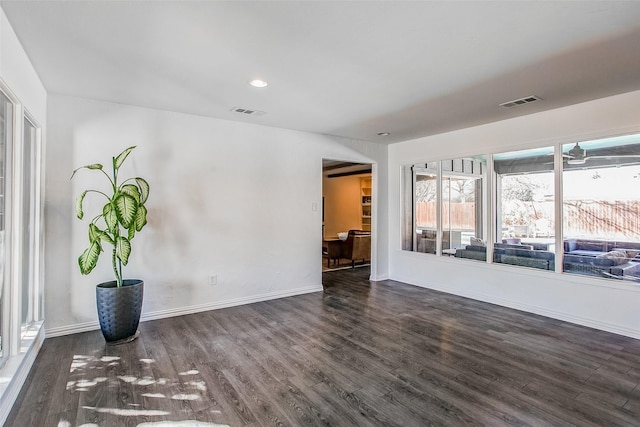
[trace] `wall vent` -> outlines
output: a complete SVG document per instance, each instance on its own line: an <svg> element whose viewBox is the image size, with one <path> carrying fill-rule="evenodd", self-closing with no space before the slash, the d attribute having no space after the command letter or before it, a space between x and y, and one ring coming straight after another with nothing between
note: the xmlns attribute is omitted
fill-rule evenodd
<svg viewBox="0 0 640 427"><path fill-rule="evenodd" d="M514 100L499 104L499 106L508 108L522 105L541 100L541 98L531 95L533 96L529 96Z"/></svg>
<svg viewBox="0 0 640 427"><path fill-rule="evenodd" d="M235 107L229 110L240 114L257 116L261 116L265 114L267 114L263 111L253 109L237 107Z"/></svg>

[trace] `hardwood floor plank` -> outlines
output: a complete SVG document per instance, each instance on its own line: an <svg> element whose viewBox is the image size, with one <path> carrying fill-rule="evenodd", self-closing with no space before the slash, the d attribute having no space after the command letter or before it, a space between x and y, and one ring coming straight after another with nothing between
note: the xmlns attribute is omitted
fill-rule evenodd
<svg viewBox="0 0 640 427"><path fill-rule="evenodd" d="M614 424L621 425L633 425L634 421L617 408L611 409L605 405L599 404L592 401L593 404L585 405L584 402L589 400L584 398L578 398L580 390L570 387L560 387L556 386L550 391L547 384L535 382L530 382L522 392L526 394L548 403L562 408L563 412L571 414L577 424L599 426Z"/></svg>
<svg viewBox="0 0 640 427"><path fill-rule="evenodd" d="M216 367L212 362L200 365L199 368L206 383L210 399L214 399L220 406L219 418L224 424L235 425L247 425L258 424L258 420L234 385L228 381L223 372Z"/></svg>
<svg viewBox="0 0 640 427"><path fill-rule="evenodd" d="M77 419L80 408L80 403L86 388L83 383L87 381L91 383L93 374L91 369L94 365L93 361L104 346L99 344L96 349L95 344L101 342L101 333L97 331L66 337L60 337L65 346L64 349L69 352L71 357L63 365L64 378L60 378L60 384L65 380L66 385L65 389L56 394L51 405L47 418L49 420L57 419L60 421L66 421L70 423L78 423ZM96 375L101 376L100 371ZM90 388L86 390L90 392Z"/></svg>
<svg viewBox="0 0 640 427"><path fill-rule="evenodd" d="M150 371L150 375L155 382L152 388L144 390L145 397L151 403L144 407L154 410L162 410L168 413L163 417L168 420L178 420L188 416L192 410L192 406L187 401L171 398L175 396L180 396L188 393L183 384L179 373L189 371L193 365L188 365L189 369L183 365L176 368L175 360L184 358L181 354L170 353L164 343L168 340L171 341L173 335L167 336L167 331L172 323L169 318L162 321L156 322L147 322L141 325L141 334L140 339L145 347L145 357L140 359Z"/></svg>
<svg viewBox="0 0 640 427"><path fill-rule="evenodd" d="M242 401L252 412L260 423L279 426L284 425L295 425L292 420L279 410L279 404L272 400L257 387L254 382L236 368L234 369L225 369L222 373L227 381L237 390Z"/></svg>
<svg viewBox="0 0 640 427"><path fill-rule="evenodd" d="M24 384L31 384L37 381L38 387L24 386L17 398L16 402L22 402L20 406L22 410L18 412L13 410L6 421L6 425L25 426L37 426L58 423L58 414L65 406L59 398L67 387L68 366L60 365L56 355L64 351L68 343L78 337L64 337L63 338L48 340L47 346L43 346ZM51 397L55 392L56 398Z"/></svg>
<svg viewBox="0 0 640 427"><path fill-rule="evenodd" d="M286 383L295 386L299 390L303 390L304 394L309 401L313 402L314 406L319 409L320 413L327 425L335 426L339 426L343 425L348 426L365 426L374 425L369 422L362 415L351 410L338 399L335 398L335 395L327 385L323 383L319 383L311 387L297 377L287 378Z"/></svg>
<svg viewBox="0 0 640 427"><path fill-rule="evenodd" d="M46 339L5 426L11 427L70 426L136 426L144 422L193 422L237 426L414 426L437 425L538 426L544 425L611 426L640 426L640 341L468 299L392 281L369 282L367 267L324 273L324 292L320 292L142 323L138 340L122 346L106 346L99 331Z"/></svg>

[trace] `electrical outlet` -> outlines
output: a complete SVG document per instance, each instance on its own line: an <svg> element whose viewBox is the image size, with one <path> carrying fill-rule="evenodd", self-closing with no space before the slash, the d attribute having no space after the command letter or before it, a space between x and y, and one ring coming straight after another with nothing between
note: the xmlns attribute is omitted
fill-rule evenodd
<svg viewBox="0 0 640 427"><path fill-rule="evenodd" d="M210 286L214 286L217 285L217 275L209 275L208 281L209 279L209 284Z"/></svg>

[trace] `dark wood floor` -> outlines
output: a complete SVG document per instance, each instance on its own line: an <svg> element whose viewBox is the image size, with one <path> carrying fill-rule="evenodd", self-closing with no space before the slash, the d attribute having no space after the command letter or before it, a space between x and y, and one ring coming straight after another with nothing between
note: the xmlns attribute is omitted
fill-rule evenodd
<svg viewBox="0 0 640 427"><path fill-rule="evenodd" d="M368 268L324 273L326 291L210 312L142 323L140 338L129 345L106 347L98 331L46 340L6 426L134 426L173 425L162 421L200 420L189 426L330 425L337 426L520 425L640 425L640 341L395 282L368 283Z"/></svg>

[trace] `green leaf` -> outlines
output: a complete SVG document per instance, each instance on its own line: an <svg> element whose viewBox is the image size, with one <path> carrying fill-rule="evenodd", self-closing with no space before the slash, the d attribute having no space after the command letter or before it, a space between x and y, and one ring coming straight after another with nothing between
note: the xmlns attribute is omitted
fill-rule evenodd
<svg viewBox="0 0 640 427"><path fill-rule="evenodd" d="M89 225L89 239L91 243L96 242L101 243L99 242L104 241L110 244L115 245L113 240L105 230L101 230L98 226L93 223ZM102 244L100 250L102 253Z"/></svg>
<svg viewBox="0 0 640 427"><path fill-rule="evenodd" d="M100 164L92 164L90 165L86 165L76 169L77 170L74 170L70 179L74 179L73 178L78 171L82 169L88 169L92 170L101 169L104 167Z"/></svg>
<svg viewBox="0 0 640 427"><path fill-rule="evenodd" d="M116 245L116 255L123 265L127 265L128 261L131 251L131 245L128 239L122 236L117 238Z"/></svg>
<svg viewBox="0 0 640 427"><path fill-rule="evenodd" d="M115 242L107 232L101 230L99 235L100 239L112 245L115 245Z"/></svg>
<svg viewBox="0 0 640 427"><path fill-rule="evenodd" d="M90 243L93 243L100 240L100 234L101 230L93 223L92 222L89 226L88 235L89 233L89 239Z"/></svg>
<svg viewBox="0 0 640 427"><path fill-rule="evenodd" d="M135 198L127 194L122 193L115 197L114 203L115 211L117 218L120 223L125 228L129 228L133 223L135 219L138 206L138 204L135 199Z"/></svg>
<svg viewBox="0 0 640 427"><path fill-rule="evenodd" d="M137 146L132 146L126 149L116 157L113 159L113 163L114 167L117 171L131 152Z"/></svg>
<svg viewBox="0 0 640 427"><path fill-rule="evenodd" d="M95 267L97 263L99 257L100 251L100 247L98 243L94 241L91 246L84 251L78 259L78 263L82 274L85 275L89 274Z"/></svg>
<svg viewBox="0 0 640 427"><path fill-rule="evenodd" d="M144 204L147 200L150 192L150 187L147 181L142 178L139 177L135 178L135 179L138 185L140 194L141 195L140 199L140 203Z"/></svg>
<svg viewBox="0 0 640 427"><path fill-rule="evenodd" d="M99 249L99 253L103 251L100 239L100 234L103 233L93 222L89 226L89 238L90 244L97 244Z"/></svg>
<svg viewBox="0 0 640 427"><path fill-rule="evenodd" d="M84 198L88 192L88 190L86 190L80 194L76 201L76 208L77 218L81 220L82 218L83 220L84 213L82 207Z"/></svg>
<svg viewBox="0 0 640 427"><path fill-rule="evenodd" d="M141 231L141 230L147 223L147 210L145 206L141 204L142 205L139 205L136 213L135 222L135 230L137 231Z"/></svg>
<svg viewBox="0 0 640 427"><path fill-rule="evenodd" d="M107 226L107 228L110 232L115 233L117 229L118 223L118 219L115 210L111 209L105 214L104 215L105 222Z"/></svg>
<svg viewBox="0 0 640 427"><path fill-rule="evenodd" d="M106 204L105 204L102 211L103 215L107 215L113 208L110 202Z"/></svg>
<svg viewBox="0 0 640 427"><path fill-rule="evenodd" d="M136 231L134 226L133 226L128 229L128 237L127 237L130 242L135 236L135 233Z"/></svg>
<svg viewBox="0 0 640 427"><path fill-rule="evenodd" d="M140 202L141 196L137 186L136 186L132 184L126 184L120 188L120 192L131 196L135 199L137 204L141 203Z"/></svg>

